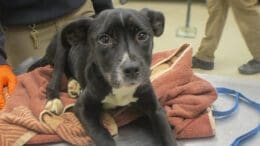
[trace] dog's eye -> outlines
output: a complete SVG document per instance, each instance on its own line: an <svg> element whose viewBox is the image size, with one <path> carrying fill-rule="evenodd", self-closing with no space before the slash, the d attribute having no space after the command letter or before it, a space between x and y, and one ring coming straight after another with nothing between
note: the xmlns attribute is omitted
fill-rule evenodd
<svg viewBox="0 0 260 146"><path fill-rule="evenodd" d="M149 39L149 35L145 32L142 31L138 33L136 37L138 41L145 41Z"/></svg>
<svg viewBox="0 0 260 146"><path fill-rule="evenodd" d="M105 45L108 45L112 43L112 40L110 36L106 34L101 34L103 35L98 36L98 43Z"/></svg>

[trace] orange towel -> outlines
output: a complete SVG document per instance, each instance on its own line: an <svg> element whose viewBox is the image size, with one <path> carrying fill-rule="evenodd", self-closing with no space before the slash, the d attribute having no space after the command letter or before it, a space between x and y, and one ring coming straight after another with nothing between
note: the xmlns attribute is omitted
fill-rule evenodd
<svg viewBox="0 0 260 146"><path fill-rule="evenodd" d="M24 74L18 77L18 85L12 97L6 96L6 105L0 113L0 143L3 145L11 145L15 144L19 145L28 144L34 144L54 142L65 141L74 145L83 145L91 142L91 140L85 133L75 115L71 112L67 112L76 100L68 97L66 92L67 82L65 75L62 80L62 88L60 92L61 98L63 103L66 107L63 114L56 116L45 111L44 108L46 101L45 93L47 84L50 79L52 68L46 66ZM176 127L174 132L176 132L177 138L189 138L208 137L214 135L214 122L209 108L216 98L216 92L210 83L194 75L191 68L191 61L192 51L190 47L186 44L177 49L156 53L153 57L152 68L152 83L155 89L158 99L167 112L169 122ZM110 113L119 127L129 123L141 116L139 112L130 107L119 109L115 111L110 111ZM113 131L113 124L109 125L104 124L109 130Z"/></svg>

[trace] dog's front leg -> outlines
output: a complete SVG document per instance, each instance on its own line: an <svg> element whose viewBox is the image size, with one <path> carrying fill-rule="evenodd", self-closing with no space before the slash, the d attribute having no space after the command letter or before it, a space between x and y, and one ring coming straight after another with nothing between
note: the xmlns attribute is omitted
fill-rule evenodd
<svg viewBox="0 0 260 146"><path fill-rule="evenodd" d="M93 97L90 95L84 90L78 99L74 109L74 111L79 120L81 124L85 130L96 144L98 146L116 146L115 142L110 134L107 129L106 130L102 124L101 117L102 111L103 113L102 105L101 103L97 101L95 97Z"/></svg>
<svg viewBox="0 0 260 146"><path fill-rule="evenodd" d="M166 114L164 110L157 100L156 96L151 85L151 84L147 85L146 85L138 89L135 96L138 97L139 97L139 99L137 103L138 107L148 116L151 122L154 134L158 137L161 142L162 146L177 146L175 135L172 131L172 130L168 122L168 120Z"/></svg>
<svg viewBox="0 0 260 146"><path fill-rule="evenodd" d="M57 45L57 51L55 55L54 64L52 75L50 82L48 84L46 91L47 98L47 102L45 108L50 111L59 115L60 114L62 113L63 109L63 105L59 97L59 91L60 91L62 75L63 75L66 61L66 50L61 45Z"/></svg>

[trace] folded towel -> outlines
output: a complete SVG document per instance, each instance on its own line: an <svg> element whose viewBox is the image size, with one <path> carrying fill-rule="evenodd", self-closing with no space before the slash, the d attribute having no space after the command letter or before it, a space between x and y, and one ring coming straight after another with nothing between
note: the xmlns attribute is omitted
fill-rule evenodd
<svg viewBox="0 0 260 146"><path fill-rule="evenodd" d="M213 136L215 132L214 121L211 113L208 107L216 100L217 96L216 92L212 85L208 82L196 76L193 72L191 68L192 51L188 44L183 44L180 48L173 50L166 51L157 53L153 56L152 69L152 75L151 77L153 86L156 92L158 99L165 109L168 116L169 121L171 125L175 125L176 129L177 138L193 138Z"/></svg>
<svg viewBox="0 0 260 146"><path fill-rule="evenodd" d="M65 107L64 111L59 117L44 110L46 99L46 88L47 84L50 79L52 70L51 66L45 66L37 69L31 72L18 76L18 84L15 92L11 97L6 94L6 105L0 113L0 143L4 146L15 145L34 144L65 141L74 145L82 145L90 143L92 141L84 131L76 117L70 110L76 100L69 97L67 93L67 80L64 74L62 81L62 85L60 93L61 99ZM215 91L210 83L194 75L191 68L191 61L192 51L189 45L185 44L177 49L161 52L154 54L151 68L152 72L151 80L159 101L166 111L168 118L170 124L176 126L174 131L178 138L195 138L212 136L215 134L214 119L209 108L217 96ZM129 123L135 120L142 115L135 109L130 106L109 111L112 118L104 113L103 122L112 135L117 134L117 129L116 125L120 127Z"/></svg>

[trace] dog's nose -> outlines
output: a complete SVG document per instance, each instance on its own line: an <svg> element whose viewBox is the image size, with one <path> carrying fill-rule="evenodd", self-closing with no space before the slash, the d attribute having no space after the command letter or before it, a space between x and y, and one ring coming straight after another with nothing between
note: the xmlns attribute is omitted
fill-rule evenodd
<svg viewBox="0 0 260 146"><path fill-rule="evenodd" d="M140 69L138 63L136 62L130 62L132 63L128 63L124 65L123 71L126 77L132 78L136 78L140 73Z"/></svg>

